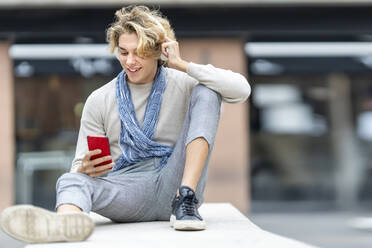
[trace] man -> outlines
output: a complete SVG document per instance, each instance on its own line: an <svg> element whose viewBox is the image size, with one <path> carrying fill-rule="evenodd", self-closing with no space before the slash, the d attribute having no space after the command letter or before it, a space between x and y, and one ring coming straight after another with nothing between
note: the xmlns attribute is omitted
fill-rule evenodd
<svg viewBox="0 0 372 248"><path fill-rule="evenodd" d="M70 172L61 176L57 183L57 194L56 213L28 205L13 206L2 212L1 225L4 231L14 237L27 242L83 241L93 232L94 224L87 213L94 211L117 222L132 222L162 220L170 220L175 230L205 230L205 222L197 211L203 200L203 192L205 187L208 161L211 153L219 119L221 100L232 103L245 101L250 93L250 87L243 75L208 65L200 65L183 60L180 54L178 44L168 20L159 13L141 5L121 9L116 12L116 19L107 31L107 40L113 53L115 52L123 70L117 77L92 93L88 98L84 107L74 161ZM112 156L90 159L95 155L100 154L99 150L89 151L86 140L89 135L108 136ZM114 163L96 167L96 165L112 159ZM168 67L164 68L166 59Z"/></svg>

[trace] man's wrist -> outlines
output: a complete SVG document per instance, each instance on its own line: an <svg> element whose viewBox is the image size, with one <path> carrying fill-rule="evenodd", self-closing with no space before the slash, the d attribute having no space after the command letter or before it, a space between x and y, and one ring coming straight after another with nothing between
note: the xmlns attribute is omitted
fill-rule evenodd
<svg viewBox="0 0 372 248"><path fill-rule="evenodd" d="M187 69L189 65L189 62L182 60L181 60L176 64L175 69L185 72L187 72Z"/></svg>

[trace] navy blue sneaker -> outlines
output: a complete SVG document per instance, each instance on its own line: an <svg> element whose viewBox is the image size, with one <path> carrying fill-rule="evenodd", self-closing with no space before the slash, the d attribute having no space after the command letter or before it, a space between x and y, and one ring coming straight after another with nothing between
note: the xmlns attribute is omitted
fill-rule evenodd
<svg viewBox="0 0 372 248"><path fill-rule="evenodd" d="M195 192L190 188L186 186L181 186L179 190L180 195L175 197L172 203L172 214L170 220L172 227L176 230L204 230L206 226L205 222L200 215L197 208L198 201L196 198Z"/></svg>

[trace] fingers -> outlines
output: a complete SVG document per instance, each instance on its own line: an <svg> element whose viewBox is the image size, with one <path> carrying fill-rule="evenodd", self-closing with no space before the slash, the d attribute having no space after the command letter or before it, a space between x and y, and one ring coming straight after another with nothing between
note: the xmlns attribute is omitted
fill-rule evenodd
<svg viewBox="0 0 372 248"><path fill-rule="evenodd" d="M170 54L168 53L174 54L178 54L179 46L177 41L171 40L168 38L167 42L162 43L162 53L167 56Z"/></svg>
<svg viewBox="0 0 372 248"><path fill-rule="evenodd" d="M162 45L162 54L167 57L168 57L169 47L168 49L168 44L164 43Z"/></svg>
<svg viewBox="0 0 372 248"><path fill-rule="evenodd" d="M165 36L165 38L166 42L163 42L162 45L162 53L167 56L168 54L168 50L170 49L168 49L172 44L172 43L176 41L172 40L167 36Z"/></svg>
<svg viewBox="0 0 372 248"><path fill-rule="evenodd" d="M90 158L95 155L100 154L102 151L99 149L95 149L97 150L90 151L86 153L82 160L85 161L90 161Z"/></svg>
<svg viewBox="0 0 372 248"><path fill-rule="evenodd" d="M103 167L103 165L99 166L96 166L104 162L111 160L111 156L105 156L105 157L94 159L96 160L92 160L87 163L85 163L85 173L91 173L99 170L97 168Z"/></svg>
<svg viewBox="0 0 372 248"><path fill-rule="evenodd" d="M95 166L104 162L111 160L113 158L110 156L104 156L106 157L97 158L93 160L90 160L89 163L93 166Z"/></svg>
<svg viewBox="0 0 372 248"><path fill-rule="evenodd" d="M89 173L86 174L90 176L91 177L98 177L104 174L112 169L115 164L114 163L110 163L110 164L94 167L92 169Z"/></svg>
<svg viewBox="0 0 372 248"><path fill-rule="evenodd" d="M166 42L162 43L162 48L161 46L162 51L162 55L164 55L167 59L167 63L169 67L174 68L179 70L184 71L184 69L181 65L181 64L183 61L181 57L179 48L179 44L177 41L169 39L170 38L166 37Z"/></svg>
<svg viewBox="0 0 372 248"><path fill-rule="evenodd" d="M90 158L93 156L101 153L101 150L99 149L95 149L97 150L90 151L85 154L82 160L82 163L78 169L78 172L81 173L86 174L86 170L90 167Z"/></svg>
<svg viewBox="0 0 372 248"><path fill-rule="evenodd" d="M96 166L104 162L112 160L112 156L106 156L98 158L91 160L92 156L102 153L101 152L100 148L96 150L90 151L86 153L82 160L82 165L78 168L78 172L81 173L88 175L92 177L97 177L105 173L110 170L111 170L114 165L114 163L110 163L106 165L98 166Z"/></svg>

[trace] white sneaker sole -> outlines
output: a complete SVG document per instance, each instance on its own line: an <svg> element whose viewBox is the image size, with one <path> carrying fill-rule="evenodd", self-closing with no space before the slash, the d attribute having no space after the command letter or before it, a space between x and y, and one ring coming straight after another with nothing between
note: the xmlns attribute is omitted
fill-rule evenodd
<svg viewBox="0 0 372 248"><path fill-rule="evenodd" d="M30 205L17 205L5 209L1 214L0 225L3 231L9 235L19 240L29 243L41 243L65 241L82 241L87 239L92 233L94 229L94 221L85 213L80 212L59 213L59 214L37 207Z"/></svg>
<svg viewBox="0 0 372 248"><path fill-rule="evenodd" d="M176 217L173 215L172 214L170 220L171 226L176 230L183 230L187 231L188 230L192 231L205 230L206 228L206 224L204 220L200 221L186 220L176 220Z"/></svg>

